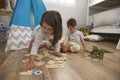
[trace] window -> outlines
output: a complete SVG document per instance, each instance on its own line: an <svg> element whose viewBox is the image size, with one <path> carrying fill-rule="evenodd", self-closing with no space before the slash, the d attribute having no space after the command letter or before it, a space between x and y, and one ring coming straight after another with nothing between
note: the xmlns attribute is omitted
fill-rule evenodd
<svg viewBox="0 0 120 80"><path fill-rule="evenodd" d="M50 3L54 4L52 3L57 4L67 6L75 7L76 5L76 4L75 0L43 0L47 3Z"/></svg>

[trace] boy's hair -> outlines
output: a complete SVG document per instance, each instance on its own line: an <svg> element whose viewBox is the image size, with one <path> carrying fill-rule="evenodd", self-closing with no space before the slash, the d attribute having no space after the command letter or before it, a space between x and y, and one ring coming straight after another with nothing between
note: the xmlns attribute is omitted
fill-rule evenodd
<svg viewBox="0 0 120 80"><path fill-rule="evenodd" d="M68 27L73 27L77 26L77 23L75 19L74 18L70 18L67 22L67 27L70 28Z"/></svg>
<svg viewBox="0 0 120 80"><path fill-rule="evenodd" d="M43 15L41 19L40 25L42 26L43 22L45 22L52 27L54 31L53 36L54 37L53 42L51 46L55 46L56 43L61 39L62 35L62 19L60 13L56 11L52 10L48 11L46 11Z"/></svg>

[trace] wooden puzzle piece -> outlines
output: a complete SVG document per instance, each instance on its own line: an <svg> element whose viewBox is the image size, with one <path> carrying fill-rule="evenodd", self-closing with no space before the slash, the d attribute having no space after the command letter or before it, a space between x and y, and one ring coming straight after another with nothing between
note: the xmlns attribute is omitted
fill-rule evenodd
<svg viewBox="0 0 120 80"><path fill-rule="evenodd" d="M29 71L24 71L19 73L19 75L25 76L34 75L39 75L43 74L43 70L27 70Z"/></svg>
<svg viewBox="0 0 120 80"><path fill-rule="evenodd" d="M43 50L43 55L49 54L47 50Z"/></svg>
<svg viewBox="0 0 120 80"><path fill-rule="evenodd" d="M33 63L37 66L39 66L45 64L45 62L40 61L36 61ZM29 63L29 58L27 58L21 61L25 64Z"/></svg>
<svg viewBox="0 0 120 80"><path fill-rule="evenodd" d="M29 57L31 55L29 54L25 54L25 57Z"/></svg>
<svg viewBox="0 0 120 80"><path fill-rule="evenodd" d="M67 57L67 54L62 54L63 57Z"/></svg>
<svg viewBox="0 0 120 80"><path fill-rule="evenodd" d="M57 61L62 61L62 58L60 57L56 57L52 60Z"/></svg>
<svg viewBox="0 0 120 80"><path fill-rule="evenodd" d="M50 65L55 63L55 61L54 60L50 60L46 63Z"/></svg>
<svg viewBox="0 0 120 80"><path fill-rule="evenodd" d="M40 62L36 62L34 63L36 66L40 66L46 63L41 61Z"/></svg>
<svg viewBox="0 0 120 80"><path fill-rule="evenodd" d="M63 64L64 61L55 61L55 64Z"/></svg>
<svg viewBox="0 0 120 80"><path fill-rule="evenodd" d="M49 50L43 50L43 55L46 57L50 57L51 56L48 51Z"/></svg>
<svg viewBox="0 0 120 80"><path fill-rule="evenodd" d="M67 57L56 57L52 60L59 61L66 61L67 59Z"/></svg>
<svg viewBox="0 0 120 80"><path fill-rule="evenodd" d="M41 61L42 58L37 58L36 56L35 60L37 61Z"/></svg>
<svg viewBox="0 0 120 80"><path fill-rule="evenodd" d="M52 55L51 54L50 59L54 60L53 59L57 57Z"/></svg>
<svg viewBox="0 0 120 80"><path fill-rule="evenodd" d="M40 54L37 54L36 57L39 58L43 58L44 56Z"/></svg>
<svg viewBox="0 0 120 80"><path fill-rule="evenodd" d="M32 70L27 70L29 71L24 71L19 73L19 75L32 75Z"/></svg>
<svg viewBox="0 0 120 80"><path fill-rule="evenodd" d="M39 55L34 58L38 61L41 61L42 60L44 56L43 55Z"/></svg>
<svg viewBox="0 0 120 80"><path fill-rule="evenodd" d="M64 65L62 64L54 64L50 65L46 65L46 68L64 68Z"/></svg>

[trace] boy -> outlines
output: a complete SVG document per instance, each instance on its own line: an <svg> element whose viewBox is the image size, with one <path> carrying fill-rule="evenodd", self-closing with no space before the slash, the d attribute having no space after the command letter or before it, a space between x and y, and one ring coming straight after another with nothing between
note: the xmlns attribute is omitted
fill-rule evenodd
<svg viewBox="0 0 120 80"><path fill-rule="evenodd" d="M63 52L68 52L66 51L72 52L76 52L80 51L81 47L82 46L85 52L89 52L88 51L86 47L86 44L84 40L84 36L82 32L77 30L77 23L75 19L74 18L70 18L67 22L67 27L69 31L70 32L66 33L65 38L63 41L62 45L61 43L61 48Z"/></svg>

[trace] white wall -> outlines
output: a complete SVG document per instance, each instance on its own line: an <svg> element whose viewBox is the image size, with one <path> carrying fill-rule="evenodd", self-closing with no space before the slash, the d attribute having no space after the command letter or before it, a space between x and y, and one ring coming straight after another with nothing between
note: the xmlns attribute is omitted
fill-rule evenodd
<svg viewBox="0 0 120 80"><path fill-rule="evenodd" d="M66 21L70 18L72 17L76 19L79 27L81 25L86 25L86 21L87 15L86 17L87 13L87 0L66 0L67 1L71 1L75 2L73 4L71 3L67 3L67 4L64 2L65 0L43 0L44 3L47 9L48 10L52 10L53 9L59 11L61 14L63 22L63 26L66 30Z"/></svg>

